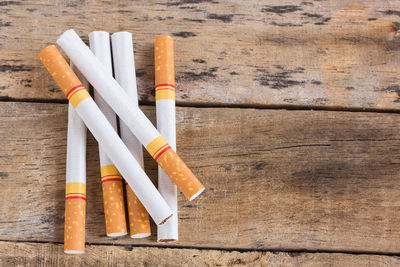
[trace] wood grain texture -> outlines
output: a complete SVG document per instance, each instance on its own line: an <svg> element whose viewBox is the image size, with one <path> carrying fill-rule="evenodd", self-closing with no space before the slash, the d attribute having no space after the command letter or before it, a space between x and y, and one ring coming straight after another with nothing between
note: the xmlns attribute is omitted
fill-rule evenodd
<svg viewBox="0 0 400 267"><path fill-rule="evenodd" d="M206 192L194 201L188 203L180 193L179 199L180 241L171 245L177 246L258 249L298 249L383 252L388 253L400 253L400 176L400 115L394 114L319 111L295 111L217 108L177 108L177 136L178 152L206 187ZM67 104L16 103L4 102L0 104L0 175L2 190L0 233L0 240L13 240L62 242L63 232L65 159L66 150ZM149 239L133 240L128 238L110 239L105 236L104 218L98 167L98 152L96 143L91 136L88 141L87 242L100 244L155 244L155 236ZM156 166L146 153L145 168L151 178L156 178ZM153 121L155 117L155 107L145 106L144 111Z"/></svg>
<svg viewBox="0 0 400 267"><path fill-rule="evenodd" d="M111 32L126 30L133 33L136 56L136 63L140 100L154 102L153 39L156 35L167 34L175 37L177 96L178 103L193 104L215 104L226 105L235 104L257 106L303 106L347 109L352 108L395 109L400 108L400 49L396 23L400 15L400 0L384 1L367 0L358 2L347 0L315 1L302 0L242 1L237 0L225 1L201 0L197 1L177 0L137 1L133 4L129 1L71 1L3 1L0 22L0 56L2 60L0 72L0 97L61 100L65 98L37 59L37 53L48 44L53 43L63 31L72 27L87 40L87 34L94 30L103 30Z"/></svg>
<svg viewBox="0 0 400 267"><path fill-rule="evenodd" d="M85 254L80 256L64 255L62 245L56 244L25 243L5 242L0 242L0 264L3 266L180 266L184 267L191 266L241 266L245 265L254 266L400 266L400 261L399 257L371 255L354 255L335 253L282 253L260 252L245 252L187 249L156 248L154 247L129 247L94 245L87 245Z"/></svg>

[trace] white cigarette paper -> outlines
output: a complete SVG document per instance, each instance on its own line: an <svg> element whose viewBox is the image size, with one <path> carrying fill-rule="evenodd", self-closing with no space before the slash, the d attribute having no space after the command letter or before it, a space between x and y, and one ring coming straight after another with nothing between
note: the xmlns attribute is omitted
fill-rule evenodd
<svg viewBox="0 0 400 267"><path fill-rule="evenodd" d="M130 105L139 109L138 103L137 90L132 42L131 34L127 32L118 32L111 35L115 78L117 81L126 92L129 95ZM142 146L138 139L134 136L125 123L121 120L120 125L121 138L142 167L144 167L144 165Z"/></svg>
<svg viewBox="0 0 400 267"><path fill-rule="evenodd" d="M86 127L84 123L76 112L73 106L69 102L68 107L68 122L67 145L67 150L66 173L66 183L70 183L74 182L86 184L86 153L87 135L87 131ZM87 81L75 67L71 63L71 67L74 71L85 87L90 85Z"/></svg>
<svg viewBox="0 0 400 267"><path fill-rule="evenodd" d="M66 95L78 114L84 122L86 126L91 132L97 141L124 177L157 225L166 222L172 215L172 211L153 184L144 172L139 164L130 152L106 118L95 103L60 53L54 45L50 45L42 50L39 54L39 57L53 78L58 84Z"/></svg>
<svg viewBox="0 0 400 267"><path fill-rule="evenodd" d="M110 46L109 33L100 31L94 31L89 34L89 40L90 48L92 51L103 65L109 75L112 75L112 68L111 53ZM116 132L117 129L117 122L116 115L113 111L95 89L94 91L94 99L99 108L108 120L113 127ZM99 152L100 164L101 166L113 164L112 162L99 145Z"/></svg>
<svg viewBox="0 0 400 267"><path fill-rule="evenodd" d="M94 101L85 100L75 108L95 138L102 146L107 155L110 157L120 172L134 191L153 219L156 224L161 224L172 215L172 211L144 172L139 164L135 159L118 135L98 108Z"/></svg>
<svg viewBox="0 0 400 267"><path fill-rule="evenodd" d="M74 182L78 182L86 184L86 154L87 132L86 126L74 109L72 105L69 102L68 107L68 123L67 146L67 151L66 174L66 183ZM89 84L86 80L75 67L71 64L72 68L84 86L89 86Z"/></svg>
<svg viewBox="0 0 400 267"><path fill-rule="evenodd" d="M64 240L64 252L68 254L80 254L84 253L85 233L86 198L86 145L87 131L85 125L70 103L68 106L68 122L67 145L66 176L66 200ZM80 76L82 83L88 86L87 82L77 70L71 65L71 66L76 72L77 76ZM79 222L79 225L74 224L73 221Z"/></svg>
<svg viewBox="0 0 400 267"><path fill-rule="evenodd" d="M101 172L104 208L106 227L106 232L107 236L114 237L126 235L127 233L125 210L123 192L123 183L122 178L112 162L103 150L100 144L99 147L99 153ZM102 64L109 75L113 74L110 41L110 37L108 32L100 31L94 31L89 34L89 38L90 48ZM94 99L99 108L103 113L113 127L116 132L117 130L117 119L115 113L98 93L97 90L94 90Z"/></svg>
<svg viewBox="0 0 400 267"><path fill-rule="evenodd" d="M146 146L153 140L160 135L156 129L141 110L131 104L131 99L129 96L113 77L108 73L96 57L73 30L66 30L61 36L57 41L57 42L86 78L115 112L131 130L142 144Z"/></svg>
<svg viewBox="0 0 400 267"><path fill-rule="evenodd" d="M192 200L201 194L205 188L175 152L171 148L170 146L140 109L131 105L129 96L112 76L108 74L100 62L90 50L73 30L66 30L57 41L57 42L82 73L100 94L103 98L125 123L140 142L144 145L151 155L164 170L189 200Z"/></svg>
<svg viewBox="0 0 400 267"><path fill-rule="evenodd" d="M122 88L126 91L130 98L131 105L138 108L137 88L135 70L133 46L131 33L127 32L118 32L111 35L112 44L113 60L115 78ZM130 231L131 238L143 238L151 235L150 224L147 212L139 201L136 201L136 197L128 186L127 189L127 202L128 208ZM138 162L144 168L142 145L132 133L123 121L120 121L120 132L121 138Z"/></svg>
<svg viewBox="0 0 400 267"><path fill-rule="evenodd" d="M173 38L169 36L157 36L154 41L154 45L155 49L154 54L155 70L156 106L157 128L162 135L170 145L176 152L176 133L175 110L175 92L174 69L174 47ZM164 224L158 226L157 237L157 241L162 242L174 241L178 240L178 219L177 188L162 168L158 167L158 189L174 213L170 220Z"/></svg>

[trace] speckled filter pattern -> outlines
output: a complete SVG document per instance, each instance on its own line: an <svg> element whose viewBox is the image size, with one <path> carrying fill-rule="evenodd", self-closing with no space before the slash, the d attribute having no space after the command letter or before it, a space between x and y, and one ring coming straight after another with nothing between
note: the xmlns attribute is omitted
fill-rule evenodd
<svg viewBox="0 0 400 267"><path fill-rule="evenodd" d="M123 193L123 182L122 178L120 174L114 165L106 165L101 167L101 175L103 196L104 212L105 216L106 230L106 234L109 235L117 233L127 233L126 221L124 200Z"/></svg>
<svg viewBox="0 0 400 267"><path fill-rule="evenodd" d="M71 103L75 109L84 99L91 98L88 92L71 68L59 51L54 45L50 45L43 49L39 54L39 58L53 78L60 87Z"/></svg>
<svg viewBox="0 0 400 267"><path fill-rule="evenodd" d="M64 251L79 251L84 252L85 244L85 224L86 204L86 200L81 198L70 198L65 200L65 218L64 241Z"/></svg>
<svg viewBox="0 0 400 267"><path fill-rule="evenodd" d="M157 36L155 39L154 57L155 61L155 82L156 100L166 99L170 99L175 101L175 88L174 65L173 40L173 38L169 36Z"/></svg>
<svg viewBox="0 0 400 267"><path fill-rule="evenodd" d="M191 171L175 152L170 148L159 156L156 161L160 166L168 175L171 179L177 186L181 192L185 195L187 199L191 200L194 195L200 191L204 189L204 187Z"/></svg>
<svg viewBox="0 0 400 267"><path fill-rule="evenodd" d="M196 195L200 191L204 189L204 187L196 177L181 159L174 150L170 147L166 141L162 136L158 136L146 146L146 149L149 153L156 161L159 165L177 186L180 191L185 195L188 200L192 200L192 197Z"/></svg>
<svg viewBox="0 0 400 267"><path fill-rule="evenodd" d="M145 234L149 235L151 234L149 214L144 207L128 184L126 184L127 201L130 235L133 236L139 234Z"/></svg>

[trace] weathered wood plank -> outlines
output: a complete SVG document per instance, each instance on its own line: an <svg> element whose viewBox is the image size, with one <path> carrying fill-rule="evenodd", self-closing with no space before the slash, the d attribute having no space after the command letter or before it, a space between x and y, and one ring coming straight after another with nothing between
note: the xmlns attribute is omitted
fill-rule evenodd
<svg viewBox="0 0 400 267"><path fill-rule="evenodd" d="M364 113L349 112L264 110L215 108L177 108L177 130L178 152L208 189L192 203L179 196L180 241L174 245L210 247L262 249L319 249L361 251L400 252L400 174L400 116L396 114ZM0 233L0 240L29 240L63 242L64 188L65 158L66 150L67 104L16 103L4 102L0 104L0 175L2 190ZM99 180L97 145L91 136L88 145L88 187L87 242L131 244L155 244L155 238L134 241L128 238L110 239L105 236L101 188ZM146 157L146 170L151 177L156 178L156 164ZM155 119L154 107L143 108L150 118Z"/></svg>
<svg viewBox="0 0 400 267"><path fill-rule="evenodd" d="M136 52L136 62L140 99L144 101L154 101L153 84L153 38L161 33L175 36L177 93L177 103L197 104L202 103L273 106L298 106L344 108L398 109L400 105L400 52L396 26L391 22L400 20L400 0L382 1L367 0L360 3L347 0L323 1L284 1L280 0L266 1L169 1L165 0L153 1L127 1L80 1L3 1L0 25L0 56L2 63L0 71L0 96L18 98L64 99L63 95L36 58L38 51L46 45L53 42L66 29L73 28L84 37L92 30L101 29L111 32L126 30L133 32Z"/></svg>
<svg viewBox="0 0 400 267"><path fill-rule="evenodd" d="M282 253L260 252L245 252L191 249L179 249L148 247L130 247L95 245L87 245L85 255L73 256L64 254L62 245L56 244L5 242L0 242L0 264L3 266L241 266L245 265L256 266L376 266L394 266L400 265L400 261L399 257L389 256L367 255L357 255L334 253Z"/></svg>

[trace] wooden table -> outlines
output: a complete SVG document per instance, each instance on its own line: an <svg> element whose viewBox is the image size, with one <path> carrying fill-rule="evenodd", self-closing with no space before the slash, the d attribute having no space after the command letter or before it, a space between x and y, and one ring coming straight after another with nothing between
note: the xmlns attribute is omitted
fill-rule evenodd
<svg viewBox="0 0 400 267"><path fill-rule="evenodd" d="M1 213L0 226L0 265L146 265L211 266L242 265L358 265L363 266L400 265L400 71L400 39L397 29L400 13L400 1L288 1L282 0L260 1L179 0L137 1L17 1L0 1L0 148ZM160 244L155 241L155 233L150 239L106 238L105 233L97 144L90 134L88 141L88 207L86 232L87 250L84 256L66 256L62 252L67 112L66 98L36 57L41 48L54 42L62 32L73 27L87 42L87 34L92 30L118 31L125 30L133 32L140 99L144 112L155 122L154 96L153 37L165 33L175 37L177 96L177 138L180 155L207 187L207 191L192 203L179 196L180 241L176 243ZM146 171L156 181L156 166L146 153Z"/></svg>

